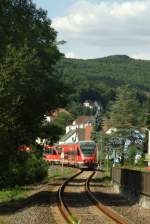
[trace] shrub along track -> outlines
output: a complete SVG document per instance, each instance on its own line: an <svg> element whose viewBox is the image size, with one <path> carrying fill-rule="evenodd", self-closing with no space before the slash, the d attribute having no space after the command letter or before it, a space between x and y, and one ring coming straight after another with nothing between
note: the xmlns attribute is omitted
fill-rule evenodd
<svg viewBox="0 0 150 224"><path fill-rule="evenodd" d="M115 212L114 212L103 205L96 200L96 199L90 191L89 187L89 183L91 179L95 172L91 171L81 171L64 182L64 184L60 187L58 195L59 197L59 208L67 222L67 223L96 224L127 224L128 222L122 217Z"/></svg>
<svg viewBox="0 0 150 224"><path fill-rule="evenodd" d="M0 203L0 224L34 224L64 224L66 223L59 210L57 204L57 193L59 188L66 178L67 178L78 171L77 169L64 167L64 172L63 176L60 176L50 180L48 183L42 184L33 185L29 186L29 191L31 191L31 193L29 197L25 199L23 199L19 201L12 201L4 203ZM61 167L54 167L54 169L60 169L61 172Z"/></svg>

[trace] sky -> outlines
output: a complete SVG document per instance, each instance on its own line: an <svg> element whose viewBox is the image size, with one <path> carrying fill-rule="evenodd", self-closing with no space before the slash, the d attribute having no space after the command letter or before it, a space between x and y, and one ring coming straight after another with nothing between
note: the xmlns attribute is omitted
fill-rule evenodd
<svg viewBox="0 0 150 224"><path fill-rule="evenodd" d="M57 36L58 40L66 40L65 44L59 47L60 51L70 58L81 58L85 59L90 58L99 58L111 55L127 55L133 58L140 59L150 60L150 0L32 0L38 6L48 11L48 16L52 21L52 27L58 32Z"/></svg>

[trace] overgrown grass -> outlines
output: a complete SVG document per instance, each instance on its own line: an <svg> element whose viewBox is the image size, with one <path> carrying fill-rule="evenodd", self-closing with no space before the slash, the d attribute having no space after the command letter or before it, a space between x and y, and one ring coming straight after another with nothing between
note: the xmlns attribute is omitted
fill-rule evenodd
<svg viewBox="0 0 150 224"><path fill-rule="evenodd" d="M142 166L130 165L123 165L125 166L120 166L120 168L133 170L143 172L150 173L150 171L147 170L147 167Z"/></svg>
<svg viewBox="0 0 150 224"><path fill-rule="evenodd" d="M103 176L99 177L95 177L97 178L93 179L97 182L104 184L106 186L111 186L112 184L110 175L107 174L109 173L104 173Z"/></svg>
<svg viewBox="0 0 150 224"><path fill-rule="evenodd" d="M19 187L15 187L11 189L5 189L0 191L0 203L2 202L6 202L10 201L23 199L27 197L27 192L21 188Z"/></svg>
<svg viewBox="0 0 150 224"><path fill-rule="evenodd" d="M0 203L5 202L14 201L18 201L27 198L29 195L29 191L25 186L23 187L17 186L13 188L4 189L0 190ZM73 171L71 168L67 167L63 167L63 170L61 166L52 166L50 167L49 168L48 175L43 182L38 182L41 184L47 183L47 182L56 178L64 178L70 175L72 175ZM29 185L27 186L31 186L33 185ZM0 223L1 224L1 221Z"/></svg>
<svg viewBox="0 0 150 224"><path fill-rule="evenodd" d="M60 166L50 166L49 169L48 173L48 177L45 179L48 181L52 179L58 178L61 177L59 178L64 178L68 176L73 174L73 172L72 168L64 166L63 168Z"/></svg>

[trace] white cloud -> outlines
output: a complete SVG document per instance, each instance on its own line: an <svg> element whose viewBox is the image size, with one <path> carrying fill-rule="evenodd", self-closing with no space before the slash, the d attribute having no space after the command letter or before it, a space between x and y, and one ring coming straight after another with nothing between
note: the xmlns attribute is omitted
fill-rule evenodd
<svg viewBox="0 0 150 224"><path fill-rule="evenodd" d="M58 17L53 20L53 27L59 32L58 38L66 40L67 44L60 48L65 53L70 52L74 52L74 55L84 58L88 58L92 55L95 57L100 57L109 54L121 54L136 55L140 52L142 47L142 52L141 56L144 55L143 49L150 50L150 30L149 26L150 22L150 0L134 0L136 1L131 0L120 2L114 0L113 2L100 1L100 3L95 4L90 3L87 1L82 1L78 0L76 4L72 5L66 16L62 17Z"/></svg>
<svg viewBox="0 0 150 224"><path fill-rule="evenodd" d="M131 57L135 59L139 59L150 60L150 53L145 53L147 52L143 53L139 53L131 55Z"/></svg>
<svg viewBox="0 0 150 224"><path fill-rule="evenodd" d="M66 58L79 58L72 52L68 52L65 54Z"/></svg>
<svg viewBox="0 0 150 224"><path fill-rule="evenodd" d="M112 5L112 10L110 10L111 14L115 16L120 18L122 17L126 18L124 17L130 17L137 16L137 14L143 13L146 8L144 7L146 7L145 2L138 2L140 1L134 2L129 1L121 4L119 4L117 3Z"/></svg>

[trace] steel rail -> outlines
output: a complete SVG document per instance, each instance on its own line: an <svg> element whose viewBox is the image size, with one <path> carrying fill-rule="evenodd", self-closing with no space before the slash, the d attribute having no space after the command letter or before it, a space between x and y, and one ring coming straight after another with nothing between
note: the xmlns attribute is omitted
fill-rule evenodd
<svg viewBox="0 0 150 224"><path fill-rule="evenodd" d="M74 224L79 223L79 220L76 220L71 213L68 208L64 201L63 197L64 189L68 182L69 182L76 177L82 173L84 171L79 171L81 172L78 172L66 180L60 187L58 191L58 206L60 210L61 213L68 224Z"/></svg>
<svg viewBox="0 0 150 224"><path fill-rule="evenodd" d="M99 201L96 198L92 192L91 193L90 186L90 182L92 178L95 174L95 171L94 171L87 180L85 184L85 190L89 198L94 204L97 208L110 218L116 222L118 224L128 224L128 221L124 218L104 205Z"/></svg>

